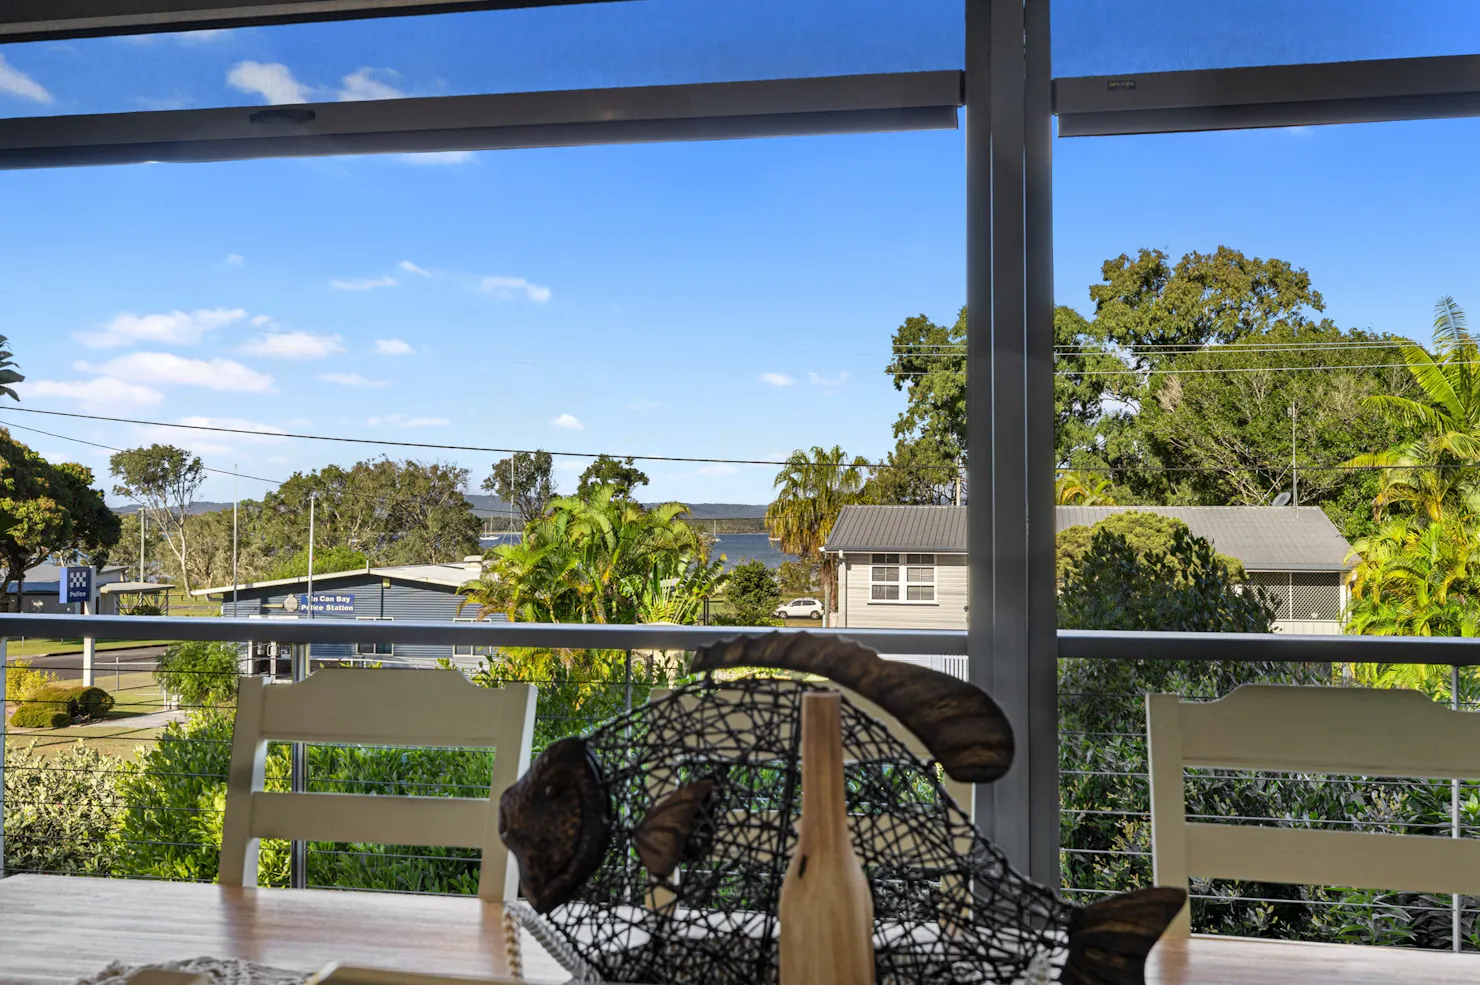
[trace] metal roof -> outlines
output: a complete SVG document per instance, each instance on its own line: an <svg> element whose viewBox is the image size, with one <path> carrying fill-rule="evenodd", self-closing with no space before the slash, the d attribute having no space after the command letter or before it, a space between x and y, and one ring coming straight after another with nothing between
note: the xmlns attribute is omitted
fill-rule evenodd
<svg viewBox="0 0 1480 985"><path fill-rule="evenodd" d="M343 578L369 575L405 581L437 585L443 587L457 588L481 574L481 564L468 562L358 568L345 571L315 574L313 578L315 585ZM236 590L303 584L306 590L307 576L239 583ZM234 589L232 585L193 590L191 595L202 596L229 593Z"/></svg>
<svg viewBox="0 0 1480 985"><path fill-rule="evenodd" d="M1184 521L1194 535L1208 539L1218 551L1239 560L1249 570L1304 571L1344 571L1353 565L1350 546L1319 507L1209 506L1185 507L1155 506L1104 506L1096 507L1055 507L1056 533L1074 525L1090 526L1114 513L1133 511L1154 512ZM966 553L966 507L942 506L850 506L843 509L824 547L829 552L911 551L937 553Z"/></svg>
<svg viewBox="0 0 1480 985"><path fill-rule="evenodd" d="M845 506L825 542L824 550L829 552L879 551L935 553L965 553L967 508L950 506Z"/></svg>

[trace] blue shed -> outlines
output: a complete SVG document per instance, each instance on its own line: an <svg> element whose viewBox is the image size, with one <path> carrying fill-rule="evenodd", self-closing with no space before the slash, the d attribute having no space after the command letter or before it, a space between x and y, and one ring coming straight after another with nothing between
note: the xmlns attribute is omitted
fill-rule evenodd
<svg viewBox="0 0 1480 985"><path fill-rule="evenodd" d="M480 561L377 567L314 575L315 620L344 620L473 621L473 611L460 617L458 588L480 574ZM221 598L221 616L268 619L307 619L307 577L243 583L235 586L236 604L232 604L233 586L198 589L192 595ZM340 644L313 644L311 654L313 661L373 661L394 666L433 666L438 659L449 659L466 666L478 665L484 653L472 647L437 644ZM254 644L252 673L286 673L287 646L272 650L272 644Z"/></svg>

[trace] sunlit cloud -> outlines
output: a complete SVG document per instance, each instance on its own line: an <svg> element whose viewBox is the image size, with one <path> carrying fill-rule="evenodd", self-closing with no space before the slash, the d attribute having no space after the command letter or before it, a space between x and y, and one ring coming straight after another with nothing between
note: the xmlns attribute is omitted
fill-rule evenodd
<svg viewBox="0 0 1480 985"><path fill-rule="evenodd" d="M400 339L393 338L389 339L378 339L375 343L375 353L382 355L408 355L414 353L414 348L408 343Z"/></svg>
<svg viewBox="0 0 1480 985"><path fill-rule="evenodd" d="M409 273L424 277L428 277L432 276L431 272L423 268L409 260L403 260L398 265L399 269Z"/></svg>
<svg viewBox="0 0 1480 985"><path fill-rule="evenodd" d="M144 342L180 345L192 345L198 343L206 333L232 324L247 318L247 312L243 309L218 308L186 312L177 309L166 313L140 315L128 312L119 313L109 322L95 331L74 333L74 339L84 345L93 348L119 348Z"/></svg>
<svg viewBox="0 0 1480 985"><path fill-rule="evenodd" d="M547 302L552 296L551 288L535 284L523 277L490 276L482 278L478 285L480 290L502 299L513 299L521 294L529 300L539 303Z"/></svg>
<svg viewBox="0 0 1480 985"><path fill-rule="evenodd" d="M269 358L292 359L317 359L345 351L341 335L315 335L303 332L272 332L243 344L240 349L241 353Z"/></svg>
<svg viewBox="0 0 1480 985"><path fill-rule="evenodd" d="M407 164L422 166L441 166L465 164L474 160L474 154L469 151L441 151L437 152L410 153L398 155L400 161Z"/></svg>
<svg viewBox="0 0 1480 985"><path fill-rule="evenodd" d="M391 426L403 428L417 428L444 427L451 423L449 419L440 417L410 417L397 413L369 418L366 422L367 426L374 427Z"/></svg>
<svg viewBox="0 0 1480 985"><path fill-rule="evenodd" d="M795 378L785 374L777 372L767 372L760 375L760 380L765 383L775 387L786 387L796 384Z"/></svg>
<svg viewBox="0 0 1480 985"><path fill-rule="evenodd" d="M272 377L249 368L235 361L217 358L209 360L191 359L168 353L140 352L116 358L100 365L79 362L73 365L77 370L104 376L141 382L203 387L215 391L266 392L272 388Z"/></svg>
<svg viewBox="0 0 1480 985"><path fill-rule="evenodd" d="M20 98L43 104L50 104L54 102L54 97L46 88L24 72L9 64L3 55L0 55L0 92Z"/></svg>
<svg viewBox="0 0 1480 985"><path fill-rule="evenodd" d="M310 101L309 89L295 79L288 67L280 63L264 63L248 60L237 64L230 69L227 75L227 83L239 91L259 95L273 105L306 103Z"/></svg>
<svg viewBox="0 0 1480 985"><path fill-rule="evenodd" d="M388 275L384 275L377 277L354 279L338 279L331 281L331 286L337 290L348 291L360 291L397 286L398 282L395 278Z"/></svg>
<svg viewBox="0 0 1480 985"><path fill-rule="evenodd" d="M338 100L343 101L366 101L403 98L408 94L372 76L378 71L385 76L398 74L388 70L378 70L369 67L365 67L342 78L342 87L338 93Z"/></svg>
<svg viewBox="0 0 1480 985"><path fill-rule="evenodd" d="M322 381L349 387L378 388L390 386L390 381L370 379L355 373L320 373L317 378Z"/></svg>
<svg viewBox="0 0 1480 985"><path fill-rule="evenodd" d="M90 407L115 410L122 406L139 407L156 405L164 401L164 395L153 388L136 383L131 383L112 377L100 377L83 381L32 380L16 385L16 389L26 398L68 400Z"/></svg>
<svg viewBox="0 0 1480 985"><path fill-rule="evenodd" d="M562 413L550 421L551 425L560 428L569 430L580 431L585 430L585 427L577 417L568 413Z"/></svg>

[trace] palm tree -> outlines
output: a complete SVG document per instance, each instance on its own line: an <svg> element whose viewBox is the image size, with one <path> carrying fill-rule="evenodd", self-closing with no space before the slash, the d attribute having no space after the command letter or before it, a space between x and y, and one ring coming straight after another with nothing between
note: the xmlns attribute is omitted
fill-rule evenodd
<svg viewBox="0 0 1480 985"><path fill-rule="evenodd" d="M1480 464L1480 347L1468 331L1466 315L1451 296L1436 303L1432 353L1414 342L1402 345L1399 353L1425 396L1423 400L1391 395L1368 396L1364 402L1413 433L1386 451L1351 458L1347 465L1383 468L1379 493L1373 505L1380 511L1392 503L1406 503L1433 522L1453 511L1480 512L1480 489L1471 470L1462 466Z"/></svg>
<svg viewBox="0 0 1480 985"><path fill-rule="evenodd" d="M1074 470L1059 473L1055 484L1056 504L1067 506L1112 506L1116 504L1110 490L1112 484L1109 479L1092 473Z"/></svg>
<svg viewBox="0 0 1480 985"><path fill-rule="evenodd" d="M778 540L782 551L819 563L824 597L824 618L830 617L836 584L837 558L823 553L823 546L843 506L861 502L867 461L857 456L850 461L841 447L835 445L830 451L814 445L809 452L793 451L772 485L780 491L765 513L765 524L772 537Z"/></svg>

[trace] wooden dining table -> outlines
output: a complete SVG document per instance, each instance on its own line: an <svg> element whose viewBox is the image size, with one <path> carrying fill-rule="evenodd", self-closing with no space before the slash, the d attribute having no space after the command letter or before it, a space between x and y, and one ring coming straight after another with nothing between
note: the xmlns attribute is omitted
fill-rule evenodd
<svg viewBox="0 0 1480 985"><path fill-rule="evenodd" d="M203 956L240 958L282 969L312 971L336 961L379 968L486 979L510 974L500 906L471 899L328 890L244 889L212 885L21 874L0 880L0 985L66 985L96 974L114 960L130 964L158 963ZM1148 965L1147 985L1473 985L1480 982L1480 955L1355 946L1196 936L1158 944ZM559 983L568 976L526 933L520 944L523 977L535 983Z"/></svg>

